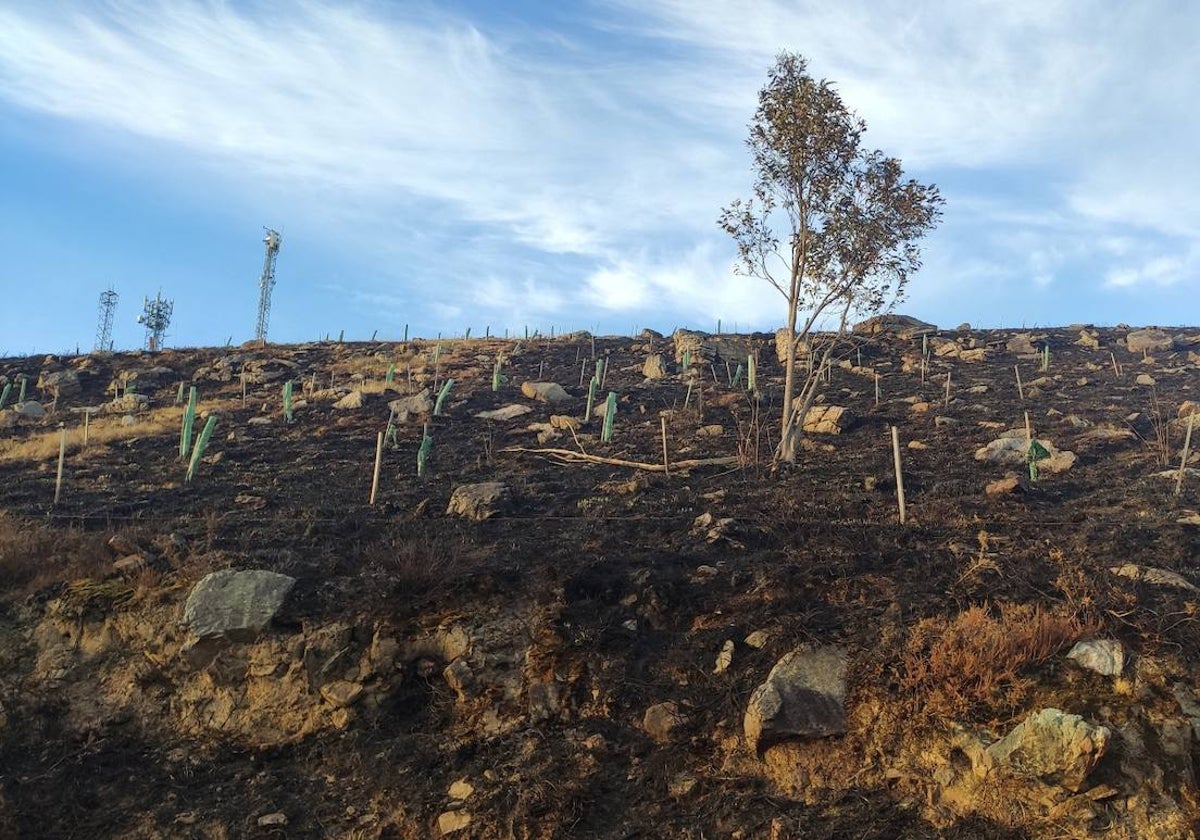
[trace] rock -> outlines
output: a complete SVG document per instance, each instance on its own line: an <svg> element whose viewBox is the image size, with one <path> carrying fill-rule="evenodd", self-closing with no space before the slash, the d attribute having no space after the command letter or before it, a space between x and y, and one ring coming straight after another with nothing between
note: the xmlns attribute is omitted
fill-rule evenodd
<svg viewBox="0 0 1200 840"><path fill-rule="evenodd" d="M576 417L565 415L551 415L549 421L552 428L562 430L577 430L581 425L581 421Z"/></svg>
<svg viewBox="0 0 1200 840"><path fill-rule="evenodd" d="M996 464L1014 466L1026 464L1029 445L1022 430L1019 436L1005 436L994 440L986 446L978 449L974 454L975 460ZM1078 459L1074 452L1059 450L1046 440L1036 439L1050 453L1050 457L1037 461L1039 472L1052 473L1063 472L1071 468Z"/></svg>
<svg viewBox="0 0 1200 840"><path fill-rule="evenodd" d="M643 717L642 728L656 742L663 743L669 741L674 730L679 726L686 722L686 717L680 713L678 706L674 701L667 701L647 707Z"/></svg>
<svg viewBox="0 0 1200 840"><path fill-rule="evenodd" d="M839 434L853 423L853 415L847 407L832 405L822 405L811 407L805 416L803 424L803 431L807 433L824 434Z"/></svg>
<svg viewBox="0 0 1200 840"><path fill-rule="evenodd" d="M466 800L473 794L474 788L466 778L457 780L450 785L447 793L450 798L454 800Z"/></svg>
<svg viewBox="0 0 1200 840"><path fill-rule="evenodd" d="M333 682L325 684L320 687L320 692L323 698L332 705L338 708L346 708L355 704L361 697L363 693L363 685L345 680L338 680Z"/></svg>
<svg viewBox="0 0 1200 840"><path fill-rule="evenodd" d="M12 408L12 410L18 418L26 420L36 420L41 419L46 415L46 411L43 405L39 402L32 400L16 403Z"/></svg>
<svg viewBox="0 0 1200 840"><path fill-rule="evenodd" d="M696 788L698 781L695 776L690 774L681 772L674 777L668 786L668 794L674 798L682 798L687 796Z"/></svg>
<svg viewBox="0 0 1200 840"><path fill-rule="evenodd" d="M460 702L468 699L475 684L475 675L466 660L460 658L454 661L443 670L443 676L447 683L456 693Z"/></svg>
<svg viewBox="0 0 1200 840"><path fill-rule="evenodd" d="M1106 727L1090 725L1078 715L1068 714L1056 708L1048 708L1032 714L1001 740L987 748L986 754L996 764L1018 775L1035 778L1061 786L1071 791L1077 791L1107 749L1111 733Z"/></svg>
<svg viewBox="0 0 1200 840"><path fill-rule="evenodd" d="M735 643L731 640L727 640L718 654L713 673L718 674L725 672L732 664L733 656L735 649Z"/></svg>
<svg viewBox="0 0 1200 840"><path fill-rule="evenodd" d="M201 639L223 637L232 641L250 641L272 620L296 582L293 577L264 570L223 570L208 574L194 586L185 603L183 621L192 634Z"/></svg>
<svg viewBox="0 0 1200 840"><path fill-rule="evenodd" d="M479 419L501 421L510 421L525 414L529 413L533 410L529 406L516 404L512 404L498 409L476 413L475 417Z"/></svg>
<svg viewBox="0 0 1200 840"><path fill-rule="evenodd" d="M1144 373L1139 373L1135 380L1136 384L1146 386L1153 386L1157 384L1155 379L1150 374Z"/></svg>
<svg viewBox="0 0 1200 840"><path fill-rule="evenodd" d="M765 645L769 638L769 634L765 631L761 630L757 630L750 633L743 641L746 645L755 649L762 649Z"/></svg>
<svg viewBox="0 0 1200 840"><path fill-rule="evenodd" d="M1169 586L1195 592L1200 591L1197 587L1177 573L1161 569L1130 564L1125 564L1120 566L1110 568L1110 572L1119 576L1142 581L1156 585Z"/></svg>
<svg viewBox="0 0 1200 840"><path fill-rule="evenodd" d="M1033 355L1038 352L1032 342L1031 336L1026 333L1020 333L1010 338L1006 344L1006 348L1008 352L1018 355Z"/></svg>
<svg viewBox="0 0 1200 840"><path fill-rule="evenodd" d="M990 354L990 349L986 347L975 348L962 350L959 354L959 359L965 362L982 362L987 360Z"/></svg>
<svg viewBox="0 0 1200 840"><path fill-rule="evenodd" d="M559 384L552 382L535 382L527 381L522 384L521 389L524 396L542 402L559 403L569 400L570 396Z"/></svg>
<svg viewBox="0 0 1200 840"><path fill-rule="evenodd" d="M563 686L555 681L541 683L533 683L528 686L528 705L531 722L538 723L555 718L559 715L562 709L563 691Z"/></svg>
<svg viewBox="0 0 1200 840"><path fill-rule="evenodd" d="M1089 349L1097 349L1101 346L1097 337L1086 330L1081 330L1078 338L1074 343L1079 346Z"/></svg>
<svg viewBox="0 0 1200 840"><path fill-rule="evenodd" d="M960 323L956 329L957 332L970 332L972 328L970 322L964 322Z"/></svg>
<svg viewBox="0 0 1200 840"><path fill-rule="evenodd" d="M418 417L431 414L434 406L429 389L424 389L417 394L393 400L387 404L396 422L407 422L412 417Z"/></svg>
<svg viewBox="0 0 1200 840"><path fill-rule="evenodd" d="M80 395L81 389L78 374L74 371L69 369L48 373L42 373L37 382L37 388L44 393L49 393L56 399L67 399Z"/></svg>
<svg viewBox="0 0 1200 840"><path fill-rule="evenodd" d="M332 408L340 410L353 410L362 408L364 398L362 392L357 390L352 390L340 399L333 403ZM399 400L392 402L401 402Z"/></svg>
<svg viewBox="0 0 1200 840"><path fill-rule="evenodd" d="M875 335L883 333L893 334L904 339L909 339L938 331L936 326L911 316L892 314L884 314L871 317L854 325L852 330L855 335Z"/></svg>
<svg viewBox="0 0 1200 840"><path fill-rule="evenodd" d="M1194 414L1200 417L1200 404L1190 400L1184 400L1180 405L1177 411L1177 417L1184 420Z"/></svg>
<svg viewBox="0 0 1200 840"><path fill-rule="evenodd" d="M722 437L725 428L719 424L710 424L700 427L696 432L697 437Z"/></svg>
<svg viewBox="0 0 1200 840"><path fill-rule="evenodd" d="M500 512L512 496L506 484L494 481L458 486L452 493L447 510L447 514L461 516L478 521L486 520Z"/></svg>
<svg viewBox="0 0 1200 840"><path fill-rule="evenodd" d="M846 713L845 709L847 657L844 649L838 646L825 646L812 649L795 649L779 660L763 683L752 693L744 719L744 731L749 749L760 753L773 742L789 737L816 738L843 734L846 730Z"/></svg>
<svg viewBox="0 0 1200 840"><path fill-rule="evenodd" d="M1171 350L1174 346L1174 339L1165 331L1153 328L1130 331L1126 337L1126 345L1128 350L1133 353L1151 352L1158 350Z"/></svg>
<svg viewBox="0 0 1200 840"><path fill-rule="evenodd" d="M1177 683L1173 689L1173 695L1177 702L1182 713L1187 716L1192 728L1194 738L1200 741L1200 697L1198 697L1183 684Z"/></svg>
<svg viewBox="0 0 1200 840"><path fill-rule="evenodd" d="M284 827L288 825L288 818L283 812L276 812L261 816L257 820L258 827Z"/></svg>
<svg viewBox="0 0 1200 840"><path fill-rule="evenodd" d="M1108 639L1096 639L1077 642L1068 653L1067 658L1073 660L1083 667L1105 676L1119 676L1123 670L1125 658L1123 646L1119 641Z"/></svg>
<svg viewBox="0 0 1200 840"><path fill-rule="evenodd" d="M666 358L661 354L651 354L646 360L642 369L643 378L652 380L666 378L669 374L668 367Z"/></svg>
<svg viewBox="0 0 1200 840"><path fill-rule="evenodd" d="M1019 488L1019 480L1017 475L1011 473L988 484L985 489L985 493L990 496L1006 495L1014 493Z"/></svg>
<svg viewBox="0 0 1200 840"><path fill-rule="evenodd" d="M441 835L447 835L461 830L467 827L471 824L471 813L460 810L443 812L438 819L438 829Z"/></svg>

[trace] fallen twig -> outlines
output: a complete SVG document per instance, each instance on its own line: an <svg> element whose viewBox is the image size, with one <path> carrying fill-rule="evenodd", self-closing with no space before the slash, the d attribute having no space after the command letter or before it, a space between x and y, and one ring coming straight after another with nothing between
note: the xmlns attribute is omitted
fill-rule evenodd
<svg viewBox="0 0 1200 840"><path fill-rule="evenodd" d="M565 464L592 463L626 467L654 472L666 472L666 467L661 463L649 463L587 454L564 449L511 447L499 451L503 452L533 454L549 457ZM716 458L684 460L671 463L671 469L684 470L705 466L726 466L739 463L736 455Z"/></svg>

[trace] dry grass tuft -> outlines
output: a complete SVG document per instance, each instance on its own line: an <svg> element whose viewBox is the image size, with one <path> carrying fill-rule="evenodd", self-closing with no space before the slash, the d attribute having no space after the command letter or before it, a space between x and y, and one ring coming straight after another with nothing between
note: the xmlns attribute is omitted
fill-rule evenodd
<svg viewBox="0 0 1200 840"><path fill-rule="evenodd" d="M1036 683L1026 673L1029 668L1045 662L1094 629L1073 612L1050 611L1033 604L1005 604L996 615L977 605L951 619L937 618L924 619L913 627L901 656L901 688L920 703L919 713L929 720L962 720L966 718L981 718L997 713L1008 713L1020 707Z"/></svg>
<svg viewBox="0 0 1200 840"><path fill-rule="evenodd" d="M23 520L0 511L0 599L20 599L51 585L80 579L100 577L111 569L111 558L106 548L103 535L70 528L56 527L43 522Z"/></svg>

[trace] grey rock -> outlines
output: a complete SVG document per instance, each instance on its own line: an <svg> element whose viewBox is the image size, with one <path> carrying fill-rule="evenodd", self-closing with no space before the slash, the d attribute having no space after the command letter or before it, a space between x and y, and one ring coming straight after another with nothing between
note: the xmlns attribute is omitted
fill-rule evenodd
<svg viewBox="0 0 1200 840"><path fill-rule="evenodd" d="M847 654L841 646L824 646L818 648L793 650L778 661L763 684L759 686L751 696L743 723L748 746L759 753L773 742L790 737L817 738L843 734L847 728L845 707Z"/></svg>
<svg viewBox="0 0 1200 840"><path fill-rule="evenodd" d="M1127 563L1120 566L1110 568L1110 572L1116 575L1156 585L1173 587L1193 592L1200 591L1196 586L1177 573L1167 570ZM1176 473L1171 471L1172 476Z"/></svg>
<svg viewBox="0 0 1200 840"><path fill-rule="evenodd" d="M1022 429L1019 436L1007 434L976 450L974 454L975 460L999 465L1014 466L1025 464L1029 446ZM1050 453L1050 457L1037 462L1038 471L1048 473L1055 473L1067 471L1075 464L1077 457L1074 452L1057 449L1051 442L1038 438L1038 442Z"/></svg>
<svg viewBox="0 0 1200 840"><path fill-rule="evenodd" d="M16 416L22 419L31 420L41 419L46 415L46 411L43 405L39 402L32 400L28 400L24 402L17 403L11 408Z"/></svg>
<svg viewBox="0 0 1200 840"><path fill-rule="evenodd" d="M646 360L642 368L643 378L652 380L666 378L669 374L666 358L661 354L650 354Z"/></svg>
<svg viewBox="0 0 1200 840"><path fill-rule="evenodd" d="M569 400L570 396L560 384L553 382L537 382L527 381L522 384L521 388L523 396L542 402L559 403Z"/></svg>
<svg viewBox="0 0 1200 840"><path fill-rule="evenodd" d="M1077 662L1080 666L1106 676L1118 676L1124 668L1125 658L1124 648L1119 641L1110 639L1095 639L1077 642L1068 653L1067 658Z"/></svg>
<svg viewBox="0 0 1200 840"><path fill-rule="evenodd" d="M1076 792L1105 752L1111 736L1111 731L1102 726L1092 726L1079 715L1069 714L1055 708L1048 708L1032 714L999 741L987 748L986 754L992 762L1018 775L1035 778L1058 785Z"/></svg>
<svg viewBox="0 0 1200 840"><path fill-rule="evenodd" d="M56 398L66 399L79 395L81 387L77 373L70 369L53 372L42 373L37 382L37 387L45 393L50 393Z"/></svg>
<svg viewBox="0 0 1200 840"><path fill-rule="evenodd" d="M389 408L396 422L407 422L414 416L418 417L431 414L434 406L429 389L425 389L417 394L393 400L388 403Z"/></svg>
<svg viewBox="0 0 1200 840"><path fill-rule="evenodd" d="M362 392L358 390L352 390L340 399L333 403L332 408L340 410L354 410L362 407L364 399Z"/></svg>
<svg viewBox="0 0 1200 840"><path fill-rule="evenodd" d="M853 326L853 333L857 335L875 335L883 333L893 334L901 338L913 338L925 334L937 332L937 326L911 316L895 314L884 314L871 317Z"/></svg>
<svg viewBox="0 0 1200 840"><path fill-rule="evenodd" d="M675 729L686 722L686 716L680 712L678 705L673 700L649 706L643 715L642 728L656 742L663 743L670 740Z"/></svg>
<svg viewBox="0 0 1200 840"><path fill-rule="evenodd" d="M1038 352L1032 342L1031 336L1026 333L1020 333L1009 339L1006 346L1008 352L1018 355L1033 355Z"/></svg>
<svg viewBox="0 0 1200 840"><path fill-rule="evenodd" d="M192 634L202 639L220 637L235 641L248 641L257 636L276 614L296 582L293 577L264 570L222 570L206 576L194 586L185 603L183 621Z"/></svg>
<svg viewBox="0 0 1200 840"><path fill-rule="evenodd" d="M479 412L474 416L479 419L499 421L510 421L533 411L528 405L512 404L498 409L487 411Z"/></svg>
<svg viewBox="0 0 1200 840"><path fill-rule="evenodd" d="M462 485L453 490L447 509L447 514L461 516L479 521L487 519L500 512L512 496L508 486L501 482L483 482L478 484Z"/></svg>
<svg viewBox="0 0 1200 840"><path fill-rule="evenodd" d="M1171 350L1174 346L1174 338L1165 331L1153 328L1130 331L1126 337L1126 344L1129 351L1135 353L1150 352L1160 350Z"/></svg>

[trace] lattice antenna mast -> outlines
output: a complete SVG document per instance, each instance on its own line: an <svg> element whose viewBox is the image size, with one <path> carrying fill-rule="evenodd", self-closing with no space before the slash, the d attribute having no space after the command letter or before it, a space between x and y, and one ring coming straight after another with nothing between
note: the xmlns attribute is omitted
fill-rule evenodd
<svg viewBox="0 0 1200 840"><path fill-rule="evenodd" d="M260 280L260 294L255 335L256 341L266 342L271 304L271 294L276 281L275 274L277 257L282 241L281 235L273 229L265 229L266 233L263 240L265 244L265 258L262 274Z"/></svg>
<svg viewBox="0 0 1200 840"><path fill-rule="evenodd" d="M114 289L110 288L100 294L98 323L94 351L99 352L111 352L112 348L111 334L119 295Z"/></svg>
<svg viewBox="0 0 1200 840"><path fill-rule="evenodd" d="M162 349L164 340L173 312L173 301L163 299L160 291L153 300L144 297L143 313L138 316L138 323L144 324L146 329L146 347L153 352Z"/></svg>

